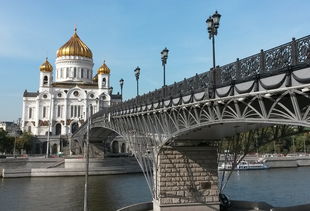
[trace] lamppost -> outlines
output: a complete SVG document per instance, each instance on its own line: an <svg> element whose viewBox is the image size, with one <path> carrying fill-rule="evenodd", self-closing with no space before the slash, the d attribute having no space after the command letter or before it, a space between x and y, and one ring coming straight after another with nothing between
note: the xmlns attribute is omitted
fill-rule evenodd
<svg viewBox="0 0 310 211"><path fill-rule="evenodd" d="M139 82L138 84L140 73L140 69L138 65L134 71L137 83L137 96L139 96Z"/></svg>
<svg viewBox="0 0 310 211"><path fill-rule="evenodd" d="M50 132L52 124L52 114L54 113L52 113L53 96L51 92L50 97L50 101L49 114L48 129L47 139L46 154L46 158L50 157L49 156L50 141L50 137L51 133L50 135L51 132Z"/></svg>
<svg viewBox="0 0 310 211"><path fill-rule="evenodd" d="M87 101L86 102L86 109L87 127L87 131L85 145L86 143L85 156L86 154L85 163L85 175L84 192L84 211L88 211L88 183L89 165L89 145L90 127L90 119L91 121L89 109Z"/></svg>
<svg viewBox="0 0 310 211"><path fill-rule="evenodd" d="M14 135L15 139L14 142L13 155L14 159L16 156L16 145L17 137L19 137L22 133L22 131L21 130L17 130L17 132L16 130Z"/></svg>
<svg viewBox="0 0 310 211"><path fill-rule="evenodd" d="M166 84L165 75L165 66L167 62L168 54L169 50L166 48L162 50L161 53L161 57L163 69L163 86L167 85Z"/></svg>
<svg viewBox="0 0 310 211"><path fill-rule="evenodd" d="M215 67L215 40L214 36L217 35L217 29L219 28L219 24L221 16L217 11L211 16L206 21L208 27L209 39L213 38L212 39L213 53L213 70Z"/></svg>
<svg viewBox="0 0 310 211"><path fill-rule="evenodd" d="M90 106L87 98L83 99L78 99L78 103L79 102L85 101L85 106L86 110L85 115L85 120L87 120L86 138L84 141L85 145L84 150L85 168L85 172L84 191L84 211L88 211L88 184L89 166L89 146L90 128L91 115L90 112Z"/></svg>
<svg viewBox="0 0 310 211"><path fill-rule="evenodd" d="M121 78L119 82L120 83L121 93L121 102L123 99L123 88L124 80Z"/></svg>

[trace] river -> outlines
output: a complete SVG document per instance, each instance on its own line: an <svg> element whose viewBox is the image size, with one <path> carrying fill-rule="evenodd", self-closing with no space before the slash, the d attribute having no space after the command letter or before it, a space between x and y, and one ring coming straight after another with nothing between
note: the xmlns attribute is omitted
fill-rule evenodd
<svg viewBox="0 0 310 211"><path fill-rule="evenodd" d="M0 210L7 211L52 211L82 210L83 204L83 199L84 177L38 177L35 178L2 179L0 183ZM229 195L232 199L259 201L264 201L275 206L286 206L306 203L310 203L310 168L303 168L277 169L245 171L234 172L225 190L225 194ZM146 183L142 174L130 174L127 175L93 176L89 178L89 200L90 210L95 211L111 211L124 206L145 201L151 201L151 196Z"/></svg>

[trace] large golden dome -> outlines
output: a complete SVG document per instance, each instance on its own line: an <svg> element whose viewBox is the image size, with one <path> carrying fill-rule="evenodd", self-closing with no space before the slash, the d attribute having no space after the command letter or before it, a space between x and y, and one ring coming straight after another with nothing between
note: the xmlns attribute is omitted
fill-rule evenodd
<svg viewBox="0 0 310 211"><path fill-rule="evenodd" d="M83 41L81 40L77 34L76 29L73 35L68 42L67 42L61 47L57 50L57 57L68 56L80 56L90 58L92 58L92 53L91 51Z"/></svg>
<svg viewBox="0 0 310 211"><path fill-rule="evenodd" d="M40 71L43 72L52 72L53 68L51 64L48 62L48 58L46 58L46 60L40 67Z"/></svg>
<svg viewBox="0 0 310 211"><path fill-rule="evenodd" d="M110 74L110 70L106 64L105 65L105 61L99 69L98 69L97 73L100 74Z"/></svg>

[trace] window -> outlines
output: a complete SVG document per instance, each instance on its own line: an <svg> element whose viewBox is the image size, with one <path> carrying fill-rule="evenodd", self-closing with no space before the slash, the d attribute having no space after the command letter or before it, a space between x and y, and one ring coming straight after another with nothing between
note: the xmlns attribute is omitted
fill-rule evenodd
<svg viewBox="0 0 310 211"><path fill-rule="evenodd" d="M102 81L102 86L104 87L106 84L106 78L103 78Z"/></svg>
<svg viewBox="0 0 310 211"><path fill-rule="evenodd" d="M75 116L73 114L73 105L71 105L71 117Z"/></svg>
<svg viewBox="0 0 310 211"><path fill-rule="evenodd" d="M57 117L61 117L61 112L62 114L61 109L62 111L61 106L62 105L58 105L57 108Z"/></svg>
<svg viewBox="0 0 310 211"><path fill-rule="evenodd" d="M33 118L32 117L32 108L29 108L29 119Z"/></svg>
<svg viewBox="0 0 310 211"><path fill-rule="evenodd" d="M78 97L79 96L79 92L78 91L74 91L73 94L74 96Z"/></svg>
<svg viewBox="0 0 310 211"><path fill-rule="evenodd" d="M60 71L61 74L60 75L61 78L63 78L63 68L61 68Z"/></svg>
<svg viewBox="0 0 310 211"><path fill-rule="evenodd" d="M72 77L76 77L76 67L74 67L74 76Z"/></svg>
<svg viewBox="0 0 310 211"><path fill-rule="evenodd" d="M78 116L77 115L77 106L74 106L74 117Z"/></svg>
<svg viewBox="0 0 310 211"><path fill-rule="evenodd" d="M89 71L90 70L86 69L87 78L89 79Z"/></svg>
<svg viewBox="0 0 310 211"><path fill-rule="evenodd" d="M47 85L48 83L48 77L46 76L44 76L43 81L43 85Z"/></svg>
<svg viewBox="0 0 310 211"><path fill-rule="evenodd" d="M43 109L43 118L46 118L46 106L44 106Z"/></svg>
<svg viewBox="0 0 310 211"><path fill-rule="evenodd" d="M92 104L89 105L90 109L90 115L93 115L93 108Z"/></svg>
<svg viewBox="0 0 310 211"><path fill-rule="evenodd" d="M81 117L82 106L78 105L71 105L71 118L75 117L79 117L77 118Z"/></svg>
<svg viewBox="0 0 310 211"><path fill-rule="evenodd" d="M82 67L81 72L81 78L85 77L84 76L84 71Z"/></svg>

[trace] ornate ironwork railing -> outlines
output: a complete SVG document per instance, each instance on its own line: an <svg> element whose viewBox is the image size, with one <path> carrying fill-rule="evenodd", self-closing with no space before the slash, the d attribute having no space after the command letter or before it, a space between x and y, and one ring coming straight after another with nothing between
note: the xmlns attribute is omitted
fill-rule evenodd
<svg viewBox="0 0 310 211"><path fill-rule="evenodd" d="M202 73L175 83L142 95L111 107L95 114L99 116L103 113L119 111L129 109L133 109L137 107L173 98L203 91L207 91L211 93L214 89L232 84L233 83L239 83L252 80L258 76L263 77L279 74L286 71L287 68L296 66L310 62L310 35L296 40L293 38L291 42L279 46L265 51L261 50L261 52L243 59L238 59L234 62L223 66L219 66L207 72ZM210 99L214 96L210 95Z"/></svg>

